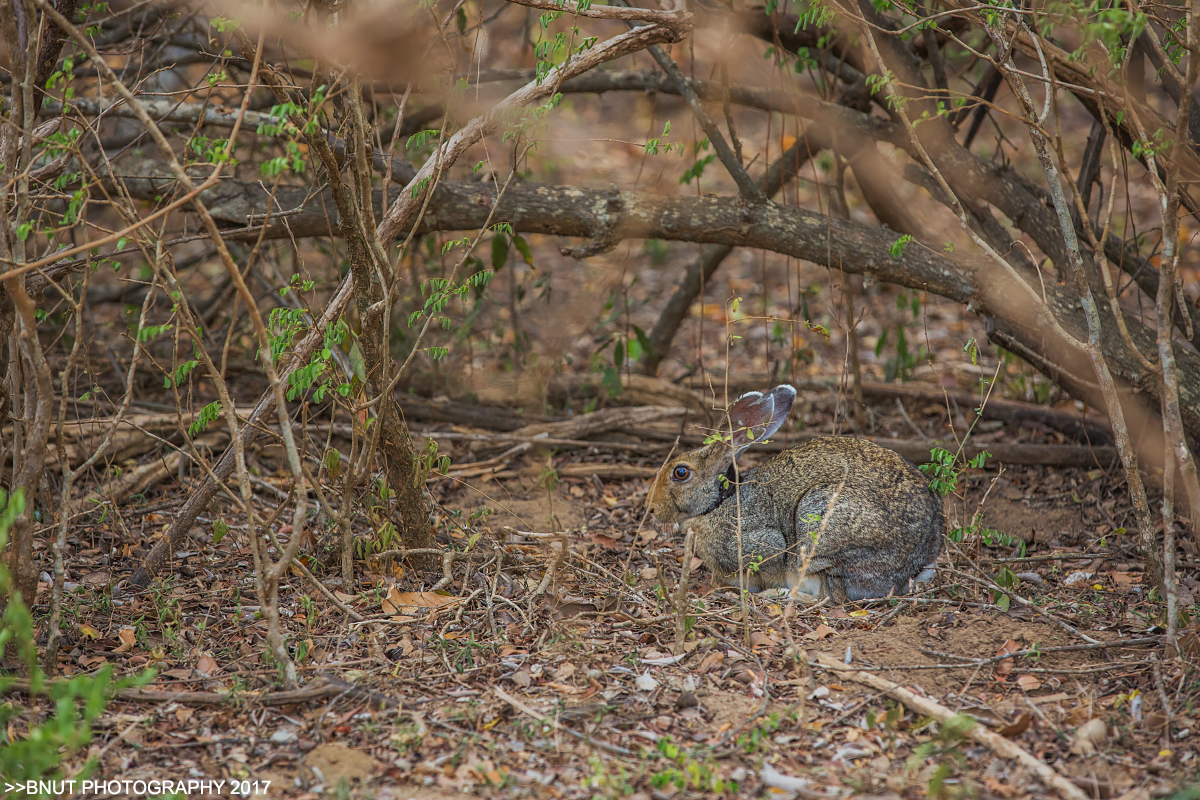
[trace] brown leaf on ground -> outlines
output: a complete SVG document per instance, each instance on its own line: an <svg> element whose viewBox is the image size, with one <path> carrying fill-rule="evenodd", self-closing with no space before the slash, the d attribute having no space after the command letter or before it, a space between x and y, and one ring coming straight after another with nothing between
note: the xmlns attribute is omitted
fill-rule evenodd
<svg viewBox="0 0 1200 800"><path fill-rule="evenodd" d="M753 631L750 638L752 648L762 647L769 647L778 644L779 640L768 632L762 631Z"/></svg>
<svg viewBox="0 0 1200 800"><path fill-rule="evenodd" d="M722 665L725 659L724 653L718 650L714 650L704 658L699 666L697 671L703 674L716 670Z"/></svg>
<svg viewBox="0 0 1200 800"><path fill-rule="evenodd" d="M1009 638L1000 649L996 651L995 655L997 656L1009 654L1017 652L1023 649L1021 644Z"/></svg>
<svg viewBox="0 0 1200 800"><path fill-rule="evenodd" d="M406 613L411 613L412 608L437 608L461 599L455 596L445 595L433 592L401 592L393 585L381 603L382 609L385 614L394 615L402 613L401 609L407 609Z"/></svg>
<svg viewBox="0 0 1200 800"><path fill-rule="evenodd" d="M997 731L1001 735L1007 737L1015 737L1025 732L1030 727L1032 720L1032 715L1028 713L1024 713L1018 720L1011 724L1004 727Z"/></svg>
<svg viewBox="0 0 1200 800"><path fill-rule="evenodd" d="M819 641L830 636L836 635L837 631L823 623L818 625L815 629L805 634L803 638L813 641Z"/></svg>
<svg viewBox="0 0 1200 800"><path fill-rule="evenodd" d="M118 631L118 636L121 642L119 646L113 650L114 653L124 653L132 650L136 643L136 633L133 628L123 628Z"/></svg>
<svg viewBox="0 0 1200 800"><path fill-rule="evenodd" d="M1017 678L1017 684L1023 691L1028 692L1038 689L1041 685L1041 681L1035 676L1027 674L1023 674Z"/></svg>

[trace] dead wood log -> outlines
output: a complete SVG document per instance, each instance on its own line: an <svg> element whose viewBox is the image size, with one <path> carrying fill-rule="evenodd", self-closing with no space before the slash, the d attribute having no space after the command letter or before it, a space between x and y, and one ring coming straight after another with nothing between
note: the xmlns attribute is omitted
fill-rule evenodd
<svg viewBox="0 0 1200 800"><path fill-rule="evenodd" d="M428 439L452 441L463 441L498 446L520 444L526 449L535 444L541 446L626 451L641 453L659 452L669 447L666 443L659 441L652 442L636 441L615 441L603 438L585 439L573 439L557 438L546 436L526 437L503 433L494 434L453 431L440 431L414 430L413 435L415 440L423 437ZM455 467L455 472L459 469L480 465L463 464ZM609 433L624 433L620 430Z"/></svg>
<svg viewBox="0 0 1200 800"><path fill-rule="evenodd" d="M1091 447L1084 445L1063 445L1028 443L1010 444L997 443L969 444L963 450L963 458L970 459L985 451L992 454L988 465L1000 464L1034 466L1112 469L1120 465L1119 455L1115 447ZM897 452L916 465L929 462L932 447L941 447L953 453L958 451L958 444L952 441L926 442L915 440L890 440L876 437L871 440Z"/></svg>
<svg viewBox="0 0 1200 800"><path fill-rule="evenodd" d="M704 445L705 437L698 434L679 434L674 427L629 426L609 431L637 436L647 441L611 441L601 438L587 440L545 437L525 437L512 434L495 435L453 432L421 432L423 436L484 443L491 446L520 445L520 452L526 452L533 445L627 451L649 454L660 453L678 438L680 445L689 448ZM991 462L1013 465L1077 468L1111 468L1119 463L1115 447L1109 446L1067 445L1034 443L973 443L963 449L963 458L971 458L983 451L991 453ZM947 441L864 437L900 454L913 463L920 464L928 462L931 448L938 447L957 452L957 442ZM511 452L505 456L457 466L447 477L468 477L495 469L519 453ZM821 434L802 433L779 441L771 441L755 446L759 452L779 452L815 438ZM493 473L505 478L510 473Z"/></svg>
<svg viewBox="0 0 1200 800"><path fill-rule="evenodd" d="M1112 432L1102 411L1093 411L1093 416L1086 418L1078 413L1017 401L992 397L982 409L982 418L1013 422L1026 421L1040 423L1078 441L1085 441L1095 445L1112 445ZM863 382L863 397L877 399L895 399L931 403L944 407L949 402L963 410L966 421L970 423L981 402L979 396L963 390L909 383ZM770 381L769 376L729 378L730 394L763 389ZM796 384L799 391L828 392L837 388L832 382L809 381Z"/></svg>
<svg viewBox="0 0 1200 800"><path fill-rule="evenodd" d="M118 463L143 455L164 440L179 442L179 418L172 414L127 414L121 421L107 448L101 455L101 462ZM63 436L69 464L74 469L92 456L103 442L112 424L111 418L96 417L64 421ZM60 467L56 433L51 431L48 447L46 467L56 469ZM196 413L184 413L181 420L185 426L195 421ZM0 431L0 436L11 439L13 429L9 426ZM237 409L238 415L244 418L252 410L248 407Z"/></svg>
<svg viewBox="0 0 1200 800"><path fill-rule="evenodd" d="M71 503L71 515L99 509L109 505L117 506L130 496L140 493L175 474L179 468L181 461L187 454L181 450L175 450L170 453L122 473L92 490L87 495ZM197 450L203 451L224 445L229 438L226 432L218 430L200 437L192 442ZM148 437L143 438L153 443Z"/></svg>
<svg viewBox="0 0 1200 800"><path fill-rule="evenodd" d="M512 435L533 439L542 435L562 439L579 439L591 435L638 426L672 417L684 417L688 412L687 408L671 406L636 406L607 408L554 422L530 424L512 431Z"/></svg>
<svg viewBox="0 0 1200 800"><path fill-rule="evenodd" d="M998 463L1013 465L1110 469L1121 464L1115 447L1103 446L1042 444L1038 443L985 443L969 442L962 450L963 457L969 459L985 451L992 453L988 466ZM883 437L862 437L894 451L916 465L930 461L930 450L936 447L958 452L959 444L953 441L902 439L891 439ZM704 444L704 437L697 434L678 434L665 429L648 427L626 429L628 433L650 439L673 441L678 437L679 444L686 449ZM828 434L800 433L788 435L777 434L775 439L754 446L750 452L776 453Z"/></svg>
<svg viewBox="0 0 1200 800"><path fill-rule="evenodd" d="M658 472L658 467L648 467L626 464L594 463L573 463L556 468L555 472L561 478L586 478L594 476L611 480L645 478L653 478ZM493 479L510 479L528 477L533 474L532 470L507 470L490 474Z"/></svg>
<svg viewBox="0 0 1200 800"><path fill-rule="evenodd" d="M599 375L591 374L567 374L555 376L548 389L548 400L555 404L575 398L604 396L610 404L638 406L676 406L683 407L707 423L711 423L714 415L714 405L701 394L679 383L651 376L636 373L621 376L621 394L614 396L609 394L601 384Z"/></svg>
<svg viewBox="0 0 1200 800"><path fill-rule="evenodd" d="M525 426L556 421L563 418L517 412L511 409L497 406L474 405L456 400L435 400L411 394L397 393L396 399L406 419L453 423L497 431L514 431Z"/></svg>
<svg viewBox="0 0 1200 800"><path fill-rule="evenodd" d="M1075 413L1017 401L992 398L982 409L982 418L1013 422L1027 421L1040 423L1078 441L1086 441L1096 445L1109 445L1113 442L1111 430L1101 412L1097 412L1089 419ZM978 396L964 391L929 389L907 384L872 383L863 384L864 395L876 398L896 398L934 403L944 406L948 400L963 409L968 425L981 402Z"/></svg>

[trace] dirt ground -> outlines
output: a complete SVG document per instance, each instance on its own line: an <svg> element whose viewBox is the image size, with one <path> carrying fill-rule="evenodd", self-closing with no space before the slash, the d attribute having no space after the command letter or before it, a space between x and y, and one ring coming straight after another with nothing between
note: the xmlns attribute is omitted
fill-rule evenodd
<svg viewBox="0 0 1200 800"><path fill-rule="evenodd" d="M270 706L278 675L262 658L264 629L248 572L249 551L232 534L216 546L198 536L175 577L141 594L110 598L102 585L126 557L112 519L71 536L75 563L84 565L69 613L72 635L67 672L112 663L125 673L153 665L157 698L117 699L101 720L93 750L103 776L151 780L172 776L258 781L271 797L447 798L467 793L482 797L924 797L933 783L949 796L1038 797L1046 791L1026 770L845 676L812 665L820 652L909 688L1002 733L1101 800L1169 796L1196 771L1198 674L1183 661L1159 661L1159 648L1121 644L1161 633L1162 607L1146 593L1126 534L1096 538L1092 523L1115 487L1113 479L1073 469L1054 473L1096 504L1055 497L1038 467L1006 470L1013 486L1041 477L1033 496L1004 498L988 508L988 522L1029 540L1025 562L996 562L1018 551L974 542L946 555L936 588L919 597L808 609L771 592L745 599L712 586L703 567L693 574L683 640L677 639L675 595L682 557L682 543L642 521L647 481L568 478L551 490L531 478L488 482L495 514L483 521L468 565L437 595L396 590L403 568L369 561L358 585L337 595L370 622L352 621L296 576L291 580L283 613L308 686L333 686L314 701ZM994 578L1003 567L1020 576L1014 594L1030 601L1000 610L992 593L948 570ZM510 529L569 531L569 551L543 593L536 592L560 545L521 538ZM124 515L121 525L161 529L167 509ZM980 472L966 494L969 502L997 476ZM449 504L463 490L437 486ZM1029 650L1045 651L997 661L994 656Z"/></svg>

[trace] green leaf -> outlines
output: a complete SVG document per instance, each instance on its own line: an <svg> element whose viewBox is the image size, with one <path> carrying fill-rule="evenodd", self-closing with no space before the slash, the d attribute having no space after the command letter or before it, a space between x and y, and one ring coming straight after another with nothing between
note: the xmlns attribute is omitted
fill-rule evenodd
<svg viewBox="0 0 1200 800"><path fill-rule="evenodd" d="M513 244L521 254L524 260L527 265L532 265L533 262L531 250L526 240L521 235L515 235L513 238Z"/></svg>
<svg viewBox="0 0 1200 800"><path fill-rule="evenodd" d="M641 356L643 352L643 348L640 341L636 338L627 340L627 348L628 358L632 361L637 361Z"/></svg>
<svg viewBox="0 0 1200 800"><path fill-rule="evenodd" d="M137 342L145 342L154 339L173 328L173 324L164 324L166 325L148 326L142 328L138 331L137 338Z"/></svg>
<svg viewBox="0 0 1200 800"><path fill-rule="evenodd" d="M508 258L509 246L507 237L501 234L497 234L492 240L491 264L494 271L498 272L502 269Z"/></svg>
<svg viewBox="0 0 1200 800"><path fill-rule="evenodd" d="M638 326L634 325L633 329L637 337L637 339L644 353L652 357L653 357L655 353L653 345L644 330Z"/></svg>
<svg viewBox="0 0 1200 800"><path fill-rule="evenodd" d="M365 360L362 352L357 342L353 342L349 352L349 358L354 376L362 383L366 384L366 377Z"/></svg>
<svg viewBox="0 0 1200 800"><path fill-rule="evenodd" d="M913 239L912 235L904 234L897 241L893 243L889 249L889 253L895 258L901 258L903 255L906 247Z"/></svg>
<svg viewBox="0 0 1200 800"><path fill-rule="evenodd" d="M222 410L222 404L218 401L214 401L201 409L195 421L188 429L188 434L194 436L205 431L211 423L218 418Z"/></svg>

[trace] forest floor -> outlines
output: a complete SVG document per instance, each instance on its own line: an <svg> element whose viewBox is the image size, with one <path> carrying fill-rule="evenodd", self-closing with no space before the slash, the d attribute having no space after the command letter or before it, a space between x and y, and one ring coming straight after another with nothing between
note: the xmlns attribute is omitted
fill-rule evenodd
<svg viewBox="0 0 1200 800"><path fill-rule="evenodd" d="M184 485L74 527L68 538L69 586L63 672L76 675L110 663L122 674L157 669L153 684L115 700L99 720L92 752L105 779L216 779L275 797L633 797L1038 797L1047 791L1025 767L962 735L961 720L939 722L817 659L819 653L909 689L1004 736L1098 800L1170 797L1200 770L1199 637L1192 631L1181 659L1166 660L1158 644L1164 608L1142 582L1120 470L1019 466L965 472L949 507L952 526L982 509L982 532L945 552L936 586L920 596L810 609L776 593L744 597L714 586L698 562L689 582L685 618L678 615L683 543L645 518L648 478L601 478L653 472L663 455L593 451L549 457L560 477L548 481L543 458L484 476L431 483L445 543L463 554L438 592L411 590L420 576L373 556L360 561L357 586L342 586L333 563L305 560L359 620L341 611L297 573L288 580L280 607L304 683L301 696L282 694L278 671L263 660L265 629L251 579L251 553L234 525L220 542L197 529L174 574L144 592L113 597L109 581L131 570L139 541L151 541L182 501ZM268 446L253 454L263 517L280 501L285 472ZM1042 426L981 424L990 440L1055 440ZM878 433L907 430L897 408L884 404L871 412ZM934 403L915 403L907 417L933 430L949 413ZM1196 585L1194 552L1182 565L1186 609ZM469 507L477 490L493 513L468 516L444 510ZM976 580L1006 582L1011 600ZM530 538L521 531L564 533L564 538ZM822 396L807 413L821 418ZM444 423L422 431L463 429Z"/></svg>

